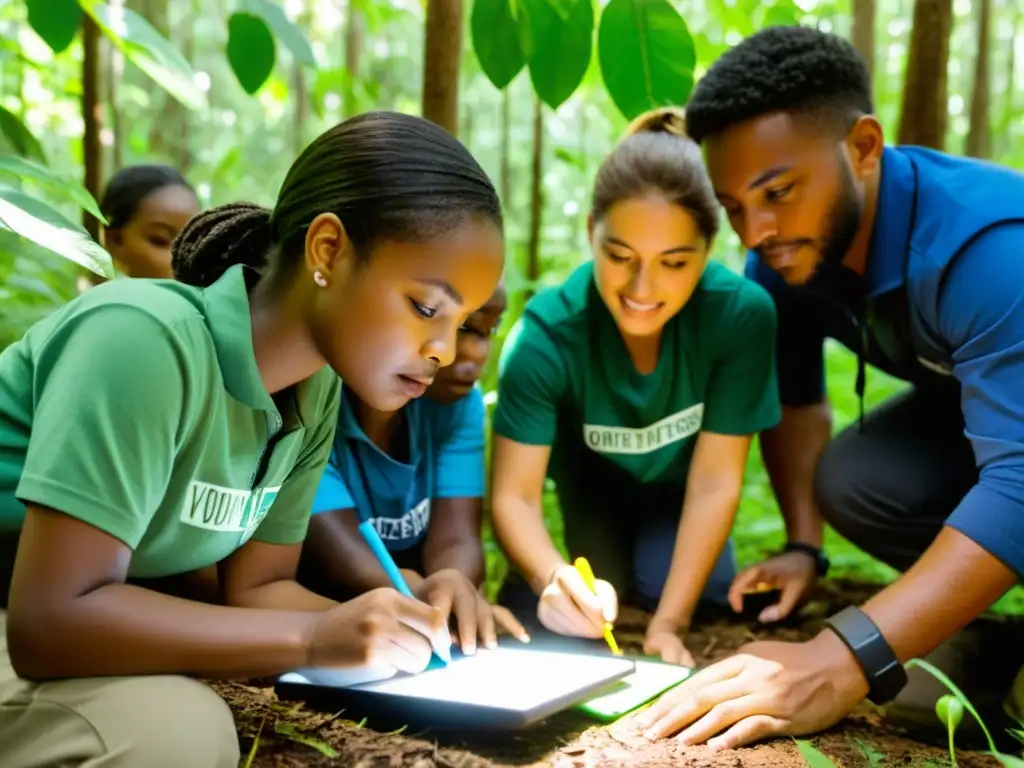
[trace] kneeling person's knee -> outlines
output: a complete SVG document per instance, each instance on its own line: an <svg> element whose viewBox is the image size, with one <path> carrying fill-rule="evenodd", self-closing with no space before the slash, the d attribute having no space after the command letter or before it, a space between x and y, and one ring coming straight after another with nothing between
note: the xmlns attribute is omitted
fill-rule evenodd
<svg viewBox="0 0 1024 768"><path fill-rule="evenodd" d="M224 700L205 684L182 676L127 677L108 683L76 709L90 722L107 747L106 761L99 764L113 768L144 766L148 768L175 768L186 765L192 768L237 768L240 753L236 730L231 712Z"/></svg>

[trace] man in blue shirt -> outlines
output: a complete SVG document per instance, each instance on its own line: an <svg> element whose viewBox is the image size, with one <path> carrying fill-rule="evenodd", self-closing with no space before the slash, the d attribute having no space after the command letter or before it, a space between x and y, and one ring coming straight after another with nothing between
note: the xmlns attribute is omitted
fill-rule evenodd
<svg viewBox="0 0 1024 768"><path fill-rule="evenodd" d="M687 107L688 131L704 148L714 187L734 229L749 250L748 274L771 291L778 309L778 371L784 414L780 425L762 435L762 450L788 530L786 551L736 577L733 604L754 581L771 581L783 589L782 599L761 617L772 621L787 614L828 563L821 548L823 519L860 547L905 573L861 607L844 610L828 620L826 629L808 643L752 643L663 698L640 722L654 739L683 729L683 741L730 748L771 735L807 733L833 724L866 696L878 704L892 701L908 682L901 663L933 652L989 606L1024 575L1024 174L921 148L885 147L864 63L846 40L808 28L774 27L750 37L720 58L698 84ZM856 353L860 364L854 387L862 399L867 363L909 382L909 389L832 439L822 344L830 336ZM1021 661L1019 656L1003 677L1007 688ZM1024 691L1023 672L1016 686L1016 707Z"/></svg>

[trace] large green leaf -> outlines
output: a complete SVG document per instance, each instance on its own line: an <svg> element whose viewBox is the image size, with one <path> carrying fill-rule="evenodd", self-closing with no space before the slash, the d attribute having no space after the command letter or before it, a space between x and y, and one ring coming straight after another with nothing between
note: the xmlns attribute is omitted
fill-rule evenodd
<svg viewBox="0 0 1024 768"><path fill-rule="evenodd" d="M684 104L693 88L696 59L695 45L684 20L667 0L611 0L603 10L598 33L598 56L606 88L617 107L629 120L654 107Z"/></svg>
<svg viewBox="0 0 1024 768"><path fill-rule="evenodd" d="M525 54L533 87L540 99L552 109L556 109L570 98L582 81L590 62L593 48L594 14L592 0L575 0L566 19L561 19L548 0L517 0L520 41Z"/></svg>
<svg viewBox="0 0 1024 768"><path fill-rule="evenodd" d="M128 8L121 8L114 12L109 5L93 0L79 0L80 5L96 22L105 35L123 52L126 57L187 108L199 110L206 106L206 95L195 85L193 69L177 49L141 16Z"/></svg>
<svg viewBox="0 0 1024 768"><path fill-rule="evenodd" d="M281 5L267 0L243 0L242 9L261 19L266 23L273 34L292 54L299 62L307 66L316 67L317 63L314 53L307 39L301 29L287 17Z"/></svg>
<svg viewBox="0 0 1024 768"><path fill-rule="evenodd" d="M60 54L69 47L82 20L83 14L77 0L26 0L29 24L34 30L56 54Z"/></svg>
<svg viewBox="0 0 1024 768"><path fill-rule="evenodd" d="M95 199L85 188L67 176L56 172L31 160L13 155L0 155L0 172L6 172L14 175L22 179L28 179L52 187L72 200L81 207L85 209L103 223L107 223Z"/></svg>
<svg viewBox="0 0 1024 768"><path fill-rule="evenodd" d="M229 32L226 51L228 60L240 84L249 95L255 94L262 87L273 71L276 58L276 45L267 23L257 16L244 12L234 12L229 19L228 26Z"/></svg>
<svg viewBox="0 0 1024 768"><path fill-rule="evenodd" d="M0 133L4 136L12 151L21 156L38 162L45 165L47 161L45 154L41 145L24 124L15 114L0 105Z"/></svg>
<svg viewBox="0 0 1024 768"><path fill-rule="evenodd" d="M60 223L70 224L65 218L43 202L30 198L14 188L0 185L0 230L5 230L108 278L112 278L114 274L111 257L100 245L77 226L70 228Z"/></svg>
<svg viewBox="0 0 1024 768"><path fill-rule="evenodd" d="M494 86L500 90L505 88L525 66L525 58L520 43L516 21L512 11L511 0L475 0L470 20L473 49L484 73Z"/></svg>

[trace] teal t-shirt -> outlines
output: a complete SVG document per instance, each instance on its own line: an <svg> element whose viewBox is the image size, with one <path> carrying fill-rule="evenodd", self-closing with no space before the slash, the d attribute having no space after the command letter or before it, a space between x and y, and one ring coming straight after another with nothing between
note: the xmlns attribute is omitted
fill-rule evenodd
<svg viewBox="0 0 1024 768"><path fill-rule="evenodd" d="M272 397L265 388L254 355L247 280L256 274L236 265L206 290L167 280L116 280L93 288L32 327L23 338L0 353L0 532L9 544L24 521L26 502L48 507L81 520L124 542L133 551L128 576L142 578L172 575L211 565L230 555L251 538L279 545L304 541L312 501L329 454L337 418L339 381L329 367ZM13 553L0 551L0 572Z"/></svg>
<svg viewBox="0 0 1024 768"><path fill-rule="evenodd" d="M313 515L344 509L355 509L361 520L370 520L388 549L394 551L409 550L421 544L431 523L433 498L482 498L484 491L484 406L481 391L475 387L465 396L450 404L442 404L424 396L409 402L403 410L403 429L407 431L408 461L398 461L379 449L367 436L360 426L351 402L343 394L333 449L317 491L312 510Z"/></svg>
<svg viewBox="0 0 1024 768"><path fill-rule="evenodd" d="M717 262L709 263L689 302L663 328L659 358L655 369L647 375L638 373L615 323L597 290L591 261L575 269L562 285L544 290L531 299L505 345L499 365L499 392L493 427L495 433L519 443L552 446L548 474L561 486L566 483L598 493L639 485L683 488L699 431L730 435L750 435L776 425L781 417L775 367L775 307L766 290Z"/></svg>

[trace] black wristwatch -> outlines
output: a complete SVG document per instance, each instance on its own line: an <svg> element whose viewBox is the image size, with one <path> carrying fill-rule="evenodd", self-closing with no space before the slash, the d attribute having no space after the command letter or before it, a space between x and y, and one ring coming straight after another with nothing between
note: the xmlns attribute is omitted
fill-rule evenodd
<svg viewBox="0 0 1024 768"><path fill-rule="evenodd" d="M816 563L817 573L819 577L825 576L828 571L830 566L830 562L828 557L824 550L809 544L801 542L788 542L785 546L783 552L790 552L795 551L805 553L814 559Z"/></svg>
<svg viewBox="0 0 1024 768"><path fill-rule="evenodd" d="M878 706L894 699L907 683L907 674L891 647L872 620L857 607L851 606L825 620L826 626L838 636L850 649L868 680L869 686L868 698Z"/></svg>

